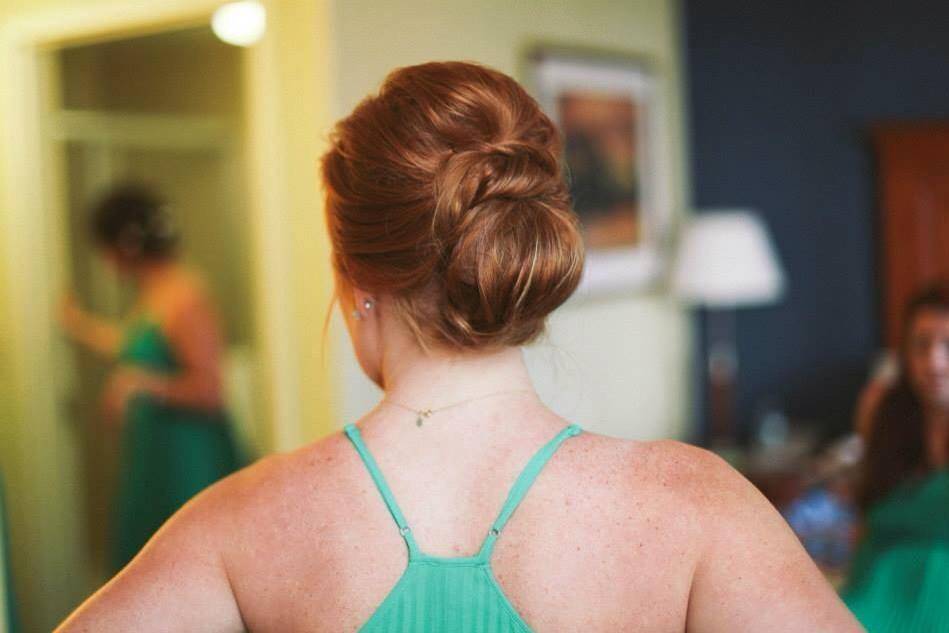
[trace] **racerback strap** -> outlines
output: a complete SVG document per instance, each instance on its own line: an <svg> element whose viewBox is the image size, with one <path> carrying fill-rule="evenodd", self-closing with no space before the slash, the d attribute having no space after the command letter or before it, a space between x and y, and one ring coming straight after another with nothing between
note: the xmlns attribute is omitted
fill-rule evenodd
<svg viewBox="0 0 949 633"><path fill-rule="evenodd" d="M565 440L581 433L580 427L574 424L566 427L537 451L520 474L512 487L500 512L493 524L476 558L485 563L489 560L497 538L545 466ZM404 516L372 455L367 448L357 427L351 423L344 427L344 432L354 446L373 480L389 511L408 547L410 559L424 557L417 545Z"/></svg>
<svg viewBox="0 0 949 633"><path fill-rule="evenodd" d="M582 429L574 423L565 428L545 445L532 457L515 482L497 518L492 525L479 553L478 557L486 560L490 558L496 541L501 532L547 463L566 439L578 435Z"/></svg>
<svg viewBox="0 0 949 633"><path fill-rule="evenodd" d="M375 460L365 444L358 428L352 424L347 424L343 430L356 449L374 482L400 532L406 543L411 558L420 552L406 520L380 470Z"/></svg>

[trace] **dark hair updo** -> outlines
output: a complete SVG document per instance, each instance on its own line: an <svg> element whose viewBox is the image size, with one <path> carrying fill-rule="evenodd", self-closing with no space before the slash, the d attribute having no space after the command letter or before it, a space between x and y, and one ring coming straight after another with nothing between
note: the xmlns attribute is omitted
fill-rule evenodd
<svg viewBox="0 0 949 633"><path fill-rule="evenodd" d="M363 100L350 115L338 123L321 167L327 195L327 220L336 271L344 281L366 291L392 296L400 316L422 342L468 349L526 344L542 333L546 316L573 294L580 278L583 262L583 244L562 172L560 135L551 121L517 82L499 71L467 62L434 62L398 69L388 76L378 93Z"/></svg>
<svg viewBox="0 0 949 633"><path fill-rule="evenodd" d="M175 256L179 240L177 231L165 203L159 196L143 185L130 183L112 189L102 196L92 208L92 231L94 239L99 246L116 252L123 261L135 263L166 259Z"/></svg>

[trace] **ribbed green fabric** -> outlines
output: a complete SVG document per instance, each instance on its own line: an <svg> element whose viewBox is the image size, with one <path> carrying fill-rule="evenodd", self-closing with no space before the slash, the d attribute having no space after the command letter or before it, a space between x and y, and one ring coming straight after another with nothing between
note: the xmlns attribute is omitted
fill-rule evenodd
<svg viewBox="0 0 949 633"><path fill-rule="evenodd" d="M547 462L566 439L581 433L577 424L566 427L535 454L517 479L477 555L469 557L452 558L429 556L420 550L402 513L377 464L365 445L357 427L351 424L345 427L345 432L362 459L405 541L408 551L408 564L400 579L369 620L360 630L367 633L422 633L450 631L454 633L502 633L531 631L506 597L492 572L490 558L496 541L507 522Z"/></svg>

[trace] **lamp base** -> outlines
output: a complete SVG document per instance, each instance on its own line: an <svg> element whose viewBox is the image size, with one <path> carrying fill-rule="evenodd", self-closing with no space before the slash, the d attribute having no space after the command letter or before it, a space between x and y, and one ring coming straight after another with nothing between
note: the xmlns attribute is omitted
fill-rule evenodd
<svg viewBox="0 0 949 633"><path fill-rule="evenodd" d="M726 309L708 310L706 315L707 337L707 362L708 396L710 420L707 442L709 446L723 445L727 446L737 443L734 403L735 385L738 369L738 356L735 341L734 311Z"/></svg>

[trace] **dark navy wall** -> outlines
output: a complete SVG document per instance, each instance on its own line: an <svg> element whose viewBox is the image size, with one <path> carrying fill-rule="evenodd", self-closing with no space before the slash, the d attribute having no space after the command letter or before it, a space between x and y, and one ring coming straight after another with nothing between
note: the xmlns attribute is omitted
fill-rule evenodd
<svg viewBox="0 0 949 633"><path fill-rule="evenodd" d="M938 0L774 0L684 0L683 9L687 69L693 194L694 207L739 206L756 209L769 225L788 276L788 295L779 306L739 311L737 324L740 359L739 412L746 430L761 403L771 399L797 418L813 420L829 432L846 429L854 399L881 339L878 302L876 231L876 194L867 126L880 120L949 117L949 3Z"/></svg>

